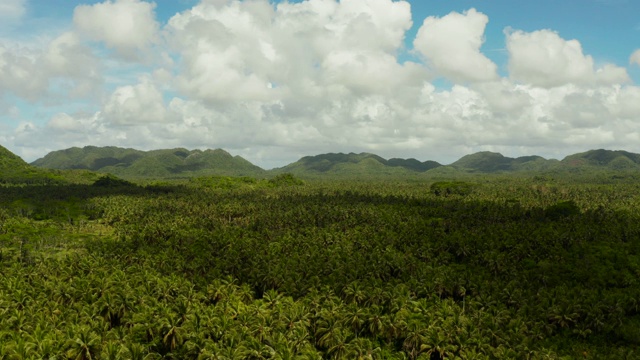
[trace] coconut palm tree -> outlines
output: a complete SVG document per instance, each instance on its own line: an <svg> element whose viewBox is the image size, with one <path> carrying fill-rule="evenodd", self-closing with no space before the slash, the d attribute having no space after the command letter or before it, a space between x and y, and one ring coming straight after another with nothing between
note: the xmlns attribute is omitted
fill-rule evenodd
<svg viewBox="0 0 640 360"><path fill-rule="evenodd" d="M95 358L100 349L100 338L88 325L74 326L72 330L73 337L68 340L66 345L68 349L66 353L69 358L76 360L91 360Z"/></svg>

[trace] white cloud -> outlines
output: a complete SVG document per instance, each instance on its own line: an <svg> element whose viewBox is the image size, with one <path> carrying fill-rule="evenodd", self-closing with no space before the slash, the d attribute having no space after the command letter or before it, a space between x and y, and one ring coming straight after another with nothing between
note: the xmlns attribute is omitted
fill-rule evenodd
<svg viewBox="0 0 640 360"><path fill-rule="evenodd" d="M12 93L20 97L33 100L37 99L48 87L48 78L39 75L40 71L38 64L38 53L29 49L23 48L9 48L0 44L0 92L5 93Z"/></svg>
<svg viewBox="0 0 640 360"><path fill-rule="evenodd" d="M200 101L175 98L165 106L153 84L144 80L138 84L117 89L101 111L91 114L60 114L53 117L46 126L30 124L15 131L12 148L41 148L46 145L50 150L90 144L127 146L144 149L168 148L179 146L190 148L223 148L242 155L264 167L281 166L301 156L326 152L370 151L385 156L412 157L450 162L467 153L484 150L499 151L511 156L536 154L548 157L558 157L596 147L635 149L640 98L640 88L635 86L604 86L588 89L572 85L545 88L520 85L505 81L470 87L458 85L447 91L438 90L429 84L416 96L410 98L375 95L352 97L332 101L314 108L314 117L293 116L277 103L252 102L218 107ZM509 101L499 102L500 96L513 101L519 106L512 106Z"/></svg>
<svg viewBox="0 0 640 360"><path fill-rule="evenodd" d="M414 48L421 53L438 73L457 83L497 80L497 66L479 51L484 41L484 31L489 19L485 14L479 12L474 9L470 9L462 14L453 12L441 18L433 17L426 18L414 41Z"/></svg>
<svg viewBox="0 0 640 360"><path fill-rule="evenodd" d="M82 128L82 123L71 116L65 113L61 113L54 115L52 119L47 123L47 127L54 131L59 131L64 132L69 131L76 132Z"/></svg>
<svg viewBox="0 0 640 360"><path fill-rule="evenodd" d="M116 50L118 54L129 59L136 59L139 55L139 50L145 49L156 39L159 27L154 14L155 3L136 0L119 0L113 1L109 0L95 5L80 5L75 8L73 19L75 25L80 33L85 35L94 40L104 42L107 47Z"/></svg>
<svg viewBox="0 0 640 360"><path fill-rule="evenodd" d="M51 98L86 97L96 92L102 81L101 76L100 62L85 45L83 45L74 33L67 32L53 39L41 49L19 45L10 47L0 43L0 94L7 93L35 102L47 97Z"/></svg>
<svg viewBox="0 0 640 360"><path fill-rule="evenodd" d="M158 35L152 4L120 0L77 8L75 30L35 44L0 42L0 120L0 141L30 161L52 150L85 145L112 145L148 149L176 147L199 148L224 148L268 168L283 165L305 155L329 152L371 151L387 157L411 157L450 162L467 153L484 150L499 151L511 156L535 154L558 157L596 147L616 147L639 152L640 87L627 83L626 69L586 56L577 40L567 41L548 29L530 33L511 31L506 34L510 71L509 78L499 78L495 64L480 52L488 16L473 10L425 20L413 41L426 64L399 60L405 45L404 37L413 24L409 5L403 1L379 0L314 0L273 3L266 1L208 0L174 16ZM137 33L133 24L131 40L118 31L107 35L106 20L131 7L141 11L150 31ZM91 28L90 37L114 49L122 57L105 55L80 34L84 26ZM158 55L139 63L129 62L151 44ZM450 79L455 85L445 91L430 82L438 75ZM93 99L78 106L74 97ZM27 108L13 98L32 100ZM91 18L94 24L79 24Z"/></svg>
<svg viewBox="0 0 640 360"><path fill-rule="evenodd" d="M295 95L297 99L308 97L319 99L330 97L341 97L353 92L363 94L393 91L398 85L424 78L424 70L412 63L399 64L395 54L403 47L403 36L412 24L409 3L386 0L351 0L339 2L330 0L296 3L281 3L275 6L265 1L244 2L236 1L213 4L206 2L173 17L168 26L173 50L182 55L183 71L177 78L178 88L190 97L216 103L232 101L267 101Z"/></svg>
<svg viewBox="0 0 640 360"><path fill-rule="evenodd" d="M640 49L636 50L635 50L630 57L629 62L630 64L634 64L640 66Z"/></svg>
<svg viewBox="0 0 640 360"><path fill-rule="evenodd" d="M109 124L116 126L127 125L134 125L160 123L167 121L169 115L164 104L162 93L148 79L144 79L138 84L133 86L129 85L117 88L104 106L103 115Z"/></svg>
<svg viewBox="0 0 640 360"><path fill-rule="evenodd" d="M0 21L3 23L12 22L16 22L20 20L26 13L27 9L26 10L27 0L2 0L0 3Z"/></svg>
<svg viewBox="0 0 640 360"><path fill-rule="evenodd" d="M53 40L49 45L43 55L42 62L46 73L45 77L54 77L70 83L68 91L71 97L84 97L99 93L99 87L102 85L103 79L102 67L101 62L86 45L82 44L78 35L72 32L66 32Z"/></svg>
<svg viewBox="0 0 640 360"><path fill-rule="evenodd" d="M594 85L599 84L606 85L622 83L629 81L629 77L625 69L611 64L607 64L599 68L595 69L593 57L583 54L582 47L579 41L562 39L557 33L550 30L540 30L529 33L517 30L515 31L507 30L506 35L507 48L509 52L509 71L511 79L536 86L549 87L558 86L570 83L581 85Z"/></svg>

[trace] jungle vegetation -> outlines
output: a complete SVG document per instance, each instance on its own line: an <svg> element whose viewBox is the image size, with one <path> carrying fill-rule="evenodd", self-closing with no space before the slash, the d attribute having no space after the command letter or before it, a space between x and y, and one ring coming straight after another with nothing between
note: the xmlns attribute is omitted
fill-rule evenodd
<svg viewBox="0 0 640 360"><path fill-rule="evenodd" d="M576 173L573 177L543 176L470 175L456 179L334 180L302 180L288 173L267 180L252 177L204 176L185 181L138 184L111 176L78 183L22 185L8 183L0 186L0 359L638 359L640 353L640 184L633 175L604 173L590 178Z"/></svg>

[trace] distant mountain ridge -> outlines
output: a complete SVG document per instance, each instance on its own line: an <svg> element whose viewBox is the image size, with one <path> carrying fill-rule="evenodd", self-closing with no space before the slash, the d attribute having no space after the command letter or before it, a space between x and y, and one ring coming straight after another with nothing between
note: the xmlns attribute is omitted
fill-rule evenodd
<svg viewBox="0 0 640 360"><path fill-rule="evenodd" d="M137 177L154 178L189 177L211 175L240 176L266 176L288 173L304 177L346 177L365 178L433 175L438 176L454 176L458 174L495 174L552 172L556 173L590 171L640 171L640 154L619 150L609 150L599 149L570 155L561 160L549 159L534 155L514 158L506 157L499 153L485 151L467 155L449 165L443 165L433 161L393 158L388 160L372 153L329 153L303 157L297 161L280 168L265 171L239 156L233 156L221 149L211 150L187 150L182 148L146 151L113 147L102 147L89 146L82 148L73 148L52 152L32 163L35 166L53 169L85 169L113 174L120 177L131 178Z"/></svg>
<svg viewBox="0 0 640 360"><path fill-rule="evenodd" d="M369 153L350 153L346 154L342 153L328 153L312 156L308 156L304 157L299 160L284 167L271 170L274 172L281 173L286 172L303 175L316 174L314 175L328 174L339 175L350 171L362 175L374 175L381 172L387 175L399 174L410 172L424 172L442 165L434 161L429 161L421 162L415 159L403 159L395 158L387 160L377 155Z"/></svg>
<svg viewBox="0 0 640 360"><path fill-rule="evenodd" d="M626 151L618 150L610 150L598 149L566 156L562 161L566 166L575 167L602 167L613 170L620 170L640 168L640 154L631 153Z"/></svg>
<svg viewBox="0 0 640 360"><path fill-rule="evenodd" d="M154 178L185 177L211 175L240 176L254 176L262 174L264 170L239 156L233 156L222 149L210 150L189 150L181 148L144 151L127 148L87 146L83 148L76 147L52 152L44 157L33 162L32 165L39 167L53 169L84 169L113 174L117 176L132 178L139 177Z"/></svg>
<svg viewBox="0 0 640 360"><path fill-rule="evenodd" d="M485 151L464 156L449 166L461 171L483 173L510 172L517 171L537 171L548 170L559 162L556 160L548 160L538 156L526 156L515 158L506 157L499 153Z"/></svg>

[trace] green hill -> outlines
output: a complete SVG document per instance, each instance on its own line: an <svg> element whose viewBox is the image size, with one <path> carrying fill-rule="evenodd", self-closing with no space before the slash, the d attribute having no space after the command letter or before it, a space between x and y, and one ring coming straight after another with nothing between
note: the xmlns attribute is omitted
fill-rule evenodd
<svg viewBox="0 0 640 360"><path fill-rule="evenodd" d="M494 173L503 172L526 171L544 171L552 168L559 162L556 160L547 160L539 156L527 156L515 158L506 157L499 153L485 151L464 156L457 161L449 165L457 170L472 173Z"/></svg>
<svg viewBox="0 0 640 360"><path fill-rule="evenodd" d="M128 167L136 160L144 156L144 152L139 150L114 147L103 147L87 146L83 148L75 147L63 150L51 152L44 157L37 160L31 164L35 166L52 169L82 169L98 171L107 166L117 166Z"/></svg>
<svg viewBox="0 0 640 360"><path fill-rule="evenodd" d="M442 166L440 163L434 161L428 160L430 161L421 162L413 158L407 159L393 158L388 160L386 164L393 167L401 167L410 170L418 171L419 172L423 172Z"/></svg>
<svg viewBox="0 0 640 360"><path fill-rule="evenodd" d="M4 172L13 169L13 170L29 168L29 165L25 162L18 156L12 153L12 152L0 145L0 170Z"/></svg>
<svg viewBox="0 0 640 360"><path fill-rule="evenodd" d="M377 155L369 153L350 153L346 154L342 153L329 153L313 156L306 156L295 162L284 167L272 170L275 173L291 173L300 176L312 177L319 176L360 177L399 176L408 176L423 172L441 165L436 162L432 161L421 162L415 159L393 159L387 160Z"/></svg>
<svg viewBox="0 0 640 360"><path fill-rule="evenodd" d="M640 170L640 154L631 153L626 151L618 150L610 150L598 149L566 156L561 162L564 167L575 168L579 167L584 168L599 168L611 170Z"/></svg>
<svg viewBox="0 0 640 360"><path fill-rule="evenodd" d="M85 169L105 173L110 173L125 178L178 178L213 175L238 176L255 176L261 174L265 171L239 156L233 156L221 149L213 150L194 150L190 151L182 148L144 151L114 147L100 147L88 146L83 148L73 148L52 152L32 163L35 166L52 169Z"/></svg>
<svg viewBox="0 0 640 360"><path fill-rule="evenodd" d="M450 165L444 166L434 161L420 161L412 158L408 159L393 158L388 160L372 153L329 153L304 157L286 166L266 171L239 156L233 156L223 150L187 150L183 148L144 151L127 148L87 146L83 148L73 148L52 152L31 164L37 167L51 169L68 169L81 172L74 176L89 176L91 171L111 174L128 179L161 179L209 176L267 176L288 173L307 178L396 178L453 177L477 174L527 174L538 173L562 176L566 174L579 176L598 174L602 175L612 171L633 174L640 169L640 155L625 151L593 150L568 156L561 161L535 156L525 156L516 158L506 157L499 153L485 151L464 156ZM3 148L2 162L12 165L1 165L14 170L33 171L29 165ZM57 172L53 174L68 177L65 173Z"/></svg>
<svg viewBox="0 0 640 360"><path fill-rule="evenodd" d="M48 184L61 182L62 178L50 172L35 168L27 163L18 156L2 146L0 146L0 184Z"/></svg>

